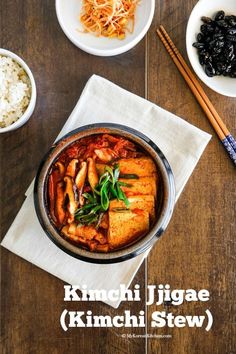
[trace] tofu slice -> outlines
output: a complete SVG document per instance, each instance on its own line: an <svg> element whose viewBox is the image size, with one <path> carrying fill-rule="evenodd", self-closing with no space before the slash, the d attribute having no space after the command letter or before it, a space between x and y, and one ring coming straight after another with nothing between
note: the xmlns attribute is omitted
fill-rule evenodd
<svg viewBox="0 0 236 354"><path fill-rule="evenodd" d="M154 175L151 177L143 177L135 180L129 179L119 179L119 181L123 182L128 184L128 186L121 186L122 190L125 192L127 197L141 195L151 195L155 197L156 197L157 193L157 177L158 176Z"/></svg>
<svg viewBox="0 0 236 354"><path fill-rule="evenodd" d="M152 221L155 217L155 199L153 195L135 195L137 196L132 196L127 199L130 203L129 209L131 210L140 209L148 212ZM113 209L122 208L126 209L125 202L121 201L115 199L110 202L109 209L111 211L116 211Z"/></svg>
<svg viewBox="0 0 236 354"><path fill-rule="evenodd" d="M139 176L140 177L144 177L151 176L157 172L156 166L152 159L148 157L139 157L141 158L136 158L120 159L118 162L120 169L120 173L123 174L135 174Z"/></svg>
<svg viewBox="0 0 236 354"><path fill-rule="evenodd" d="M117 248L126 245L131 242L135 240L139 237L145 234L149 229L149 214L147 211L139 210L138 214L132 211L122 212L115 212L109 211L109 225L108 242L112 248Z"/></svg>
<svg viewBox="0 0 236 354"><path fill-rule="evenodd" d="M118 162L121 174L135 174L139 176L140 177L147 177L157 173L156 165L155 164L151 158L147 157L139 157L141 158L136 158L120 159ZM106 164L100 163L96 163L96 168L99 175L103 174L106 166Z"/></svg>

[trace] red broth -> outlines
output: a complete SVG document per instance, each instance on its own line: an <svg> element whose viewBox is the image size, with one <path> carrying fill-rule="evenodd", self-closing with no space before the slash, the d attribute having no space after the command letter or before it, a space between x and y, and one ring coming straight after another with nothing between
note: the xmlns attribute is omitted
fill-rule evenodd
<svg viewBox="0 0 236 354"><path fill-rule="evenodd" d="M62 152L50 171L48 182L48 202L51 219L63 237L79 247L98 252L108 252L127 245L147 233L155 220L158 182L158 175L155 163L149 155L132 142L120 136L105 134L99 134L83 138L72 144Z"/></svg>

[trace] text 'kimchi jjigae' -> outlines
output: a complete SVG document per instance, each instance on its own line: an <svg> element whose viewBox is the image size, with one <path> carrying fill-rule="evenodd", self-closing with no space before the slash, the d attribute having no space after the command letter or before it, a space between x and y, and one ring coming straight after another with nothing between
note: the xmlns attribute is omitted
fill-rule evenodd
<svg viewBox="0 0 236 354"><path fill-rule="evenodd" d="M69 146L61 153L51 169L48 181L48 201L50 214L52 221L63 237L82 248L97 252L108 252L126 245L136 240L147 233L155 220L158 178L156 166L151 157L137 145L125 138L116 135L104 134L97 134L82 138Z"/></svg>

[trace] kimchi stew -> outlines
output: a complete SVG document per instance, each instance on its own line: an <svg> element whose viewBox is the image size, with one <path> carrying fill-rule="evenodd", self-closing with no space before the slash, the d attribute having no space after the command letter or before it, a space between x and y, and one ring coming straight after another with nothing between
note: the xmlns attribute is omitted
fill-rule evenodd
<svg viewBox="0 0 236 354"><path fill-rule="evenodd" d="M72 144L63 151L51 168L48 180L48 206L51 219L63 237L79 247L96 252L108 252L123 247L145 235L155 221L158 180L158 175L155 163L150 156L137 145L125 138L116 135L104 134L98 134L82 138Z"/></svg>

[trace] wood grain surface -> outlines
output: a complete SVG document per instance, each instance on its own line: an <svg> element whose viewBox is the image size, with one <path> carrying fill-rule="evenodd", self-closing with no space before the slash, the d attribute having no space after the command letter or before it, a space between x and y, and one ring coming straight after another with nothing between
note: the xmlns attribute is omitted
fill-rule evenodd
<svg viewBox="0 0 236 354"><path fill-rule="evenodd" d="M65 308L63 282L6 250L1 248L1 354L75 354L79 353L182 354L236 354L235 315L236 311L235 292L236 237L235 226L235 170L205 116L155 34L156 27L163 24L186 59L185 42L185 31L188 18L196 0L156 0L155 18L145 39L128 53L116 57L104 58L91 56L79 50L64 35L57 21L54 0L6 0L0 2L0 46L13 51L24 58L34 73L38 92L36 110L27 124L13 133L1 134L0 139L1 173L0 177L1 229L1 240L6 233L24 200L24 193L35 174L40 160L52 143L72 110L88 78L94 73L98 74L182 117L187 121L210 133L213 137L179 200L169 227L165 235L153 248L146 262L140 269L131 286L139 282L142 288L142 303L122 303L117 311L99 302L76 304L76 310L91 310L96 314L122 315L127 308L134 314L145 308L145 284L170 284L172 289L209 289L211 298L209 303L185 303L179 307L165 306L157 309L185 315L204 314L206 307L210 309L214 318L213 329L208 333L204 329L178 328L161 329L145 328L120 329L110 328L74 329L65 333L60 327L59 320L61 312ZM235 135L236 100L221 96L204 87L216 108L223 117L226 124ZM153 338L144 336L146 332L150 334L171 334L171 338ZM150 305L146 310L149 324L152 312L158 308ZM121 338L122 333L141 335L140 338ZM67 303L67 309L75 310L75 304Z"/></svg>

